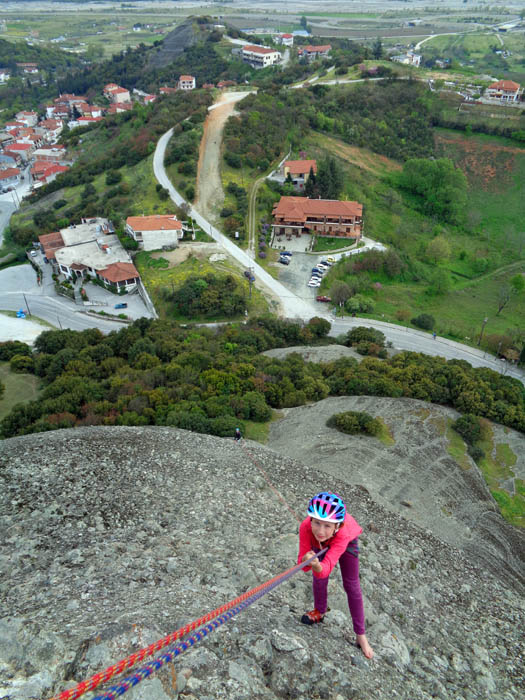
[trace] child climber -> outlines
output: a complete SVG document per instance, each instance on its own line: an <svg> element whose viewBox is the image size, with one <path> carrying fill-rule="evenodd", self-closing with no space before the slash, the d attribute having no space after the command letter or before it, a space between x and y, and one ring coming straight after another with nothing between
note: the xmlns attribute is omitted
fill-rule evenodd
<svg viewBox="0 0 525 700"><path fill-rule="evenodd" d="M327 591L329 576L335 566L339 561L343 584L347 597L357 644L367 658L372 658L374 654L365 633L363 601L359 578L358 537L362 532L362 528L346 511L345 504L337 494L322 492L311 498L308 507L308 517L301 523L299 531L299 546L298 563L306 560L328 546L328 550L303 570L313 570L313 584L314 610L304 614L301 619L301 623L311 625L323 622L327 607Z"/></svg>

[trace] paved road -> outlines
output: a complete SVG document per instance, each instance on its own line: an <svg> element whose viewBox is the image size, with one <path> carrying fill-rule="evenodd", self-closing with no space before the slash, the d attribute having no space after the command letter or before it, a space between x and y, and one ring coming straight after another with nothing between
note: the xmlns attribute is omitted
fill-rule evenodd
<svg viewBox="0 0 525 700"><path fill-rule="evenodd" d="M434 356L444 357L448 360L457 359L465 360L475 367L487 367L500 373L514 377L525 383L525 371L482 351L445 338L438 337L434 340L432 335L417 330L375 320L359 318L335 319L331 316L330 320L332 324L330 335L335 337L346 332L354 327L363 325L375 328L381 331L385 334L387 341L391 341L396 349L423 353Z"/></svg>
<svg viewBox="0 0 525 700"><path fill-rule="evenodd" d="M106 333L122 328L122 324L96 317L92 317L78 311L74 303L51 296L42 296L32 293L9 292L1 294L0 307L5 310L16 311L21 308L29 310L33 316L44 320L58 328L66 328L79 331L89 328L97 328Z"/></svg>
<svg viewBox="0 0 525 700"><path fill-rule="evenodd" d="M273 278L244 251L214 227L191 206L189 213L203 230L207 232L216 241L235 259L246 268L252 267L257 279L280 299L283 311L282 315L286 317L307 320L314 316L324 317L332 323L331 335L335 336L347 332L352 326L365 325L382 330L395 348L442 356L448 359L463 359L475 366L486 366L524 381L525 376L524 372L476 349L453 341L438 338L434 340L430 335L416 330L368 319L357 318L335 319L326 308L320 308L321 304L312 300L302 299L281 283ZM155 150L153 163L155 178L168 190L173 201L179 206L185 203L184 198L175 190L164 168L164 158L166 147L173 133L173 128L161 137Z"/></svg>
<svg viewBox="0 0 525 700"><path fill-rule="evenodd" d="M198 225L216 241L235 259L245 268L253 268L256 279L266 287L276 296L280 299L284 316L294 318L308 318L312 316L312 307L291 293L286 287L272 277L245 252L213 226L190 205L189 215L193 217ZM173 128L161 137L155 150L153 164L155 176L160 184L164 186L169 192L172 200L179 206L185 203L184 199L174 188L164 168L164 159L166 147L173 133Z"/></svg>

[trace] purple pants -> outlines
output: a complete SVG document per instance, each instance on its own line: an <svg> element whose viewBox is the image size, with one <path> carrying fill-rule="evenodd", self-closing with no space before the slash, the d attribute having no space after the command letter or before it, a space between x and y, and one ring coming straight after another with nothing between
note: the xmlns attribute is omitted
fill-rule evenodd
<svg viewBox="0 0 525 700"><path fill-rule="evenodd" d="M354 630L355 634L365 634L364 609L359 577L359 562L358 555L357 540L353 540L349 545L347 549L340 558L339 562L342 578L343 586L346 593ZM327 610L327 590L329 577L319 578L313 576L313 587L314 607L323 615ZM319 561L323 560L326 553L319 557ZM317 552L321 550L313 548Z"/></svg>

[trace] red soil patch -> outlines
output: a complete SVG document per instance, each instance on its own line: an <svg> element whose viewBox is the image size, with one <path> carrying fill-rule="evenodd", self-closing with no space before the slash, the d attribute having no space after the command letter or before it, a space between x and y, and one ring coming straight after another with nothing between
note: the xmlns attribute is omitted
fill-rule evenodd
<svg viewBox="0 0 525 700"><path fill-rule="evenodd" d="M525 150L516 147L485 143L470 139L445 137L439 135L435 137L437 147L446 155L454 153L453 159L464 173L470 183L475 182L487 190L497 190L508 185L511 181L514 171L516 155L525 155Z"/></svg>

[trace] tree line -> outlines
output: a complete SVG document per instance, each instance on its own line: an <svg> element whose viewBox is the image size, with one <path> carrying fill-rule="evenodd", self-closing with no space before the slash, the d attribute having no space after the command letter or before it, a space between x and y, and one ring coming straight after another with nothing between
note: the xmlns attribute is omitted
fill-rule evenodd
<svg viewBox="0 0 525 700"><path fill-rule="evenodd" d="M260 354L273 347L333 342L326 337L331 325L323 319L313 317L306 326L266 316L243 324L233 324L214 329L195 327L186 328L169 321L141 319L129 326L105 336L95 329L78 332L66 330L46 331L38 337L33 350L25 344L10 342L0 343L0 360L9 361L14 370L32 371L42 379L43 390L38 400L18 405L0 423L0 435L5 438L30 433L83 425L168 425L219 435L231 435L234 428L244 421L268 421L272 409L304 405L330 396L363 395L406 397L452 406L459 412L480 415L525 433L525 388L519 381L485 368L472 368L467 362L404 352L384 361L368 355L359 364L352 357L315 365L294 352L282 361ZM361 343L367 334L353 332L337 340L348 344Z"/></svg>

